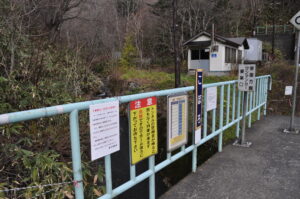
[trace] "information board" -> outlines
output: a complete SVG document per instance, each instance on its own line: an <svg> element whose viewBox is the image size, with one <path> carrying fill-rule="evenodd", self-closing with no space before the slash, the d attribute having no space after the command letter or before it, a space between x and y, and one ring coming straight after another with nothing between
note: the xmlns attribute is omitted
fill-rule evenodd
<svg viewBox="0 0 300 199"><path fill-rule="evenodd" d="M168 118L167 116L168 124L168 134L167 145L167 149L169 152L187 143L188 115L188 96L185 94L182 95L168 96Z"/></svg>
<svg viewBox="0 0 300 199"><path fill-rule="evenodd" d="M245 64L240 64L239 67L239 74L238 85L238 89L241 91L253 91L255 90L256 80L255 73L256 69L256 65L255 64L251 64L243 65Z"/></svg>
<svg viewBox="0 0 300 199"><path fill-rule="evenodd" d="M196 75L195 80L196 78L195 87L195 136L194 140L195 144L199 143L201 139L201 134L202 116L202 96L203 78L203 73L202 69L197 69L195 75Z"/></svg>
<svg viewBox="0 0 300 199"><path fill-rule="evenodd" d="M206 102L207 106L206 107L206 111L209 111L217 108L217 87L209 87L208 89L207 87Z"/></svg>
<svg viewBox="0 0 300 199"><path fill-rule="evenodd" d="M293 86L286 86L285 89L285 95L292 95L293 90Z"/></svg>
<svg viewBox="0 0 300 199"><path fill-rule="evenodd" d="M120 150L120 143L119 112L119 102L118 100L115 101L98 104L92 105L89 106L90 134L91 156L92 161L110 154L119 150Z"/></svg>
<svg viewBox="0 0 300 199"><path fill-rule="evenodd" d="M135 164L144 159L157 153L158 148L157 133L157 101L156 97L150 97L143 99L137 100L130 102L130 134L131 156L131 164Z"/></svg>

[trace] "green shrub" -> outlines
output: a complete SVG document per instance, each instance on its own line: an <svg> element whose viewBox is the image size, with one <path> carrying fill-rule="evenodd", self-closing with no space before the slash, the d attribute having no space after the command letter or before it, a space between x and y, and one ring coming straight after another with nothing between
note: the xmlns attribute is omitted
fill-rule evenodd
<svg viewBox="0 0 300 199"><path fill-rule="evenodd" d="M122 67L135 67L136 65L136 61L138 57L138 53L136 48L134 44L133 37L129 35L125 38L125 42L122 51L121 57L119 62Z"/></svg>

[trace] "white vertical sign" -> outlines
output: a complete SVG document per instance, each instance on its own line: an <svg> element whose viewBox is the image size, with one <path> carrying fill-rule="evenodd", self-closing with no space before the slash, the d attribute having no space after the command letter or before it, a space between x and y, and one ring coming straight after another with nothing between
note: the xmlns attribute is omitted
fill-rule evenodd
<svg viewBox="0 0 300 199"><path fill-rule="evenodd" d="M116 101L108 102L94 105L90 105L89 109L90 129L91 154L92 161L117 151L120 150L120 143L119 112L119 102L117 99Z"/></svg>
<svg viewBox="0 0 300 199"><path fill-rule="evenodd" d="M285 89L285 95L292 95L293 90L293 86L286 86Z"/></svg>
<svg viewBox="0 0 300 199"><path fill-rule="evenodd" d="M217 87L210 87L208 88L207 89L206 102L207 106L206 107L206 111L209 111L217 108Z"/></svg>
<svg viewBox="0 0 300 199"><path fill-rule="evenodd" d="M241 91L254 91L255 89L256 83L256 79L255 75L256 71L256 66L255 64L243 65L245 64L240 64L239 66L238 89Z"/></svg>

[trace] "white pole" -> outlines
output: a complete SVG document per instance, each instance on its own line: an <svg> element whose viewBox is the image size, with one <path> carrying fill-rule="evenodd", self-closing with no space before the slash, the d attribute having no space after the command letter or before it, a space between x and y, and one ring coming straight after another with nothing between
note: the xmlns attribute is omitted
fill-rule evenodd
<svg viewBox="0 0 300 199"><path fill-rule="evenodd" d="M296 50L295 57L295 64L296 68L295 79L293 93L293 101L292 114L290 122L290 126L289 130L292 131L294 131L294 122L296 106L297 96L297 88L298 80L299 62L299 57L300 39L300 32L299 29L296 33L296 41L297 41L295 46Z"/></svg>

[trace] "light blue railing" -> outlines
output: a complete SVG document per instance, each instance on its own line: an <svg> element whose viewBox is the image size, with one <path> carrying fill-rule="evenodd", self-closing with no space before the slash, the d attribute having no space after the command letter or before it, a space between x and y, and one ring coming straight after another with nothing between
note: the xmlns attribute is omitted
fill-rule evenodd
<svg viewBox="0 0 300 199"><path fill-rule="evenodd" d="M197 148L204 143L218 135L218 151L222 152L223 132L234 125L236 125L236 137L239 137L240 121L242 118L242 105L243 93L237 90L237 80L208 84L204 84L203 89L203 136L198 144L194 144L187 146L182 146L179 152L173 154L167 152L167 158L158 164L155 164L155 156L148 157L148 162L149 166L148 170L136 176L136 169L135 165L130 165L130 179L120 186L113 188L112 183L111 155L105 156L105 163L106 193L98 199L109 199L121 194L135 185L148 178L149 180L149 199L155 199L155 173L166 167L170 164L189 153L192 152L192 169L195 173L197 166ZM76 199L84 199L84 193L82 179L82 170L81 161L79 127L78 112L82 110L89 110L89 105L112 101L117 99L122 103L126 103L135 100L153 96L165 96L177 93L194 91L194 86L186 87L131 95L76 103L18 112L4 114L0 115L0 125L18 122L69 113L70 115L70 130L72 154L72 160L74 181L79 182L74 186ZM248 127L251 127L252 113L257 111L257 119L260 120L261 110L263 108L263 114L266 115L267 97L267 92L271 87L270 75L260 76L256 78L256 91L249 94L247 98L247 107ZM218 93L218 108L208 112L206 110L206 95L208 87L217 87ZM215 125L218 119L219 125ZM208 127L212 130L208 133Z"/></svg>

